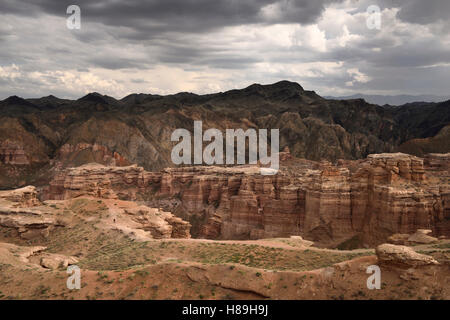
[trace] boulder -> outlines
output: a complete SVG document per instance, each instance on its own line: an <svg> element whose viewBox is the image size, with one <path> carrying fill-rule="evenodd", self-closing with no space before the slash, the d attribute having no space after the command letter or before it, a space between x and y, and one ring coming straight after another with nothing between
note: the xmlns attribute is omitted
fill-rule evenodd
<svg viewBox="0 0 450 320"><path fill-rule="evenodd" d="M72 265L78 263L78 259L74 257L54 254L46 254L45 256L41 257L40 261L40 265L45 268L49 269L56 270L60 268L66 268L70 265Z"/></svg>
<svg viewBox="0 0 450 320"><path fill-rule="evenodd" d="M312 246L315 243L312 241L306 240L304 239L300 236L290 236L290 239L295 240L295 241L303 246L308 247Z"/></svg>
<svg viewBox="0 0 450 320"><path fill-rule="evenodd" d="M22 188L12 190L0 191L0 199L6 200L10 202L14 202L16 207L29 207L36 206L40 204L40 202L37 197L37 192L35 186L27 186Z"/></svg>
<svg viewBox="0 0 450 320"><path fill-rule="evenodd" d="M392 234L387 240L389 243L397 245L403 245L407 244L408 240L408 238L411 236L408 234Z"/></svg>
<svg viewBox="0 0 450 320"><path fill-rule="evenodd" d="M416 267L428 265L434 265L439 264L433 257L415 252L412 248L405 246L396 245L390 244L382 244L376 248L376 254L380 265L392 265L410 267Z"/></svg>
<svg viewBox="0 0 450 320"><path fill-rule="evenodd" d="M418 229L416 233L408 237L408 242L413 243L423 244L427 244L434 243L438 241L438 238L433 237L428 235L428 234L432 232L431 230L423 229Z"/></svg>

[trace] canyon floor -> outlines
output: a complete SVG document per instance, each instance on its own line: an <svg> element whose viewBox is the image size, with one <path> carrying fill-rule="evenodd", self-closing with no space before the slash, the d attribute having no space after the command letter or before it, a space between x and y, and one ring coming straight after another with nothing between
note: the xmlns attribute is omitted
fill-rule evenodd
<svg viewBox="0 0 450 320"><path fill-rule="evenodd" d="M235 240L179 239L172 238L155 239L148 235L164 229L164 221L158 220L148 223L153 218L162 216L171 221L163 211L156 209L143 212L144 208L135 202L91 197L83 197L67 200L49 200L41 202L35 198L35 191L32 187L0 193L0 219L4 226L0 230L0 299L450 299L450 241L443 239L433 243L413 246L415 251L433 257L436 262L432 263L398 265L388 260L380 263L374 249L341 250L318 248L311 242L298 237L251 240ZM66 285L68 275L65 268L74 263L81 268L81 290L69 290ZM368 265L379 265L381 269L381 290L368 290L366 283L369 276L366 272ZM142 224L142 215L147 217L146 223Z"/></svg>

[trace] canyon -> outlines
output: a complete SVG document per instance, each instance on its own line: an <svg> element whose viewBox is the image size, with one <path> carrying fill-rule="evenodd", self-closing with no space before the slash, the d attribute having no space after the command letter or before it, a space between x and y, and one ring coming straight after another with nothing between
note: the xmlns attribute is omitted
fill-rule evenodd
<svg viewBox="0 0 450 320"><path fill-rule="evenodd" d="M24 99L14 96L0 102L0 299L408 299L448 299L450 272L450 102L409 104L402 106L376 106L359 99L341 101L323 98L296 83L283 81L270 85L253 85L243 89L205 95L182 93L168 96L133 94L119 100L93 92L77 100L61 99L51 96L35 99ZM205 161L194 165L175 165L170 156L176 141L171 141L171 134L181 127L190 140L196 120L201 122L205 131L212 128L250 131L279 129L279 151L279 170L270 176L261 174L268 167L265 161L240 165L207 165ZM81 290L66 289L66 267L76 264L83 271ZM379 265L382 271L382 290L369 290L366 284L368 266Z"/></svg>
<svg viewBox="0 0 450 320"><path fill-rule="evenodd" d="M33 99L28 99L12 96L0 102L0 189L12 189L30 185L48 184L51 170L56 166L72 167L94 162L106 165L124 166L136 164L148 171L158 171L174 166L171 157L171 151L176 143L170 140L175 129L184 129L194 136L194 121L202 121L204 131L214 128L222 132L228 129L251 131L279 129L279 150L289 149L293 157L316 161L327 160L333 163L340 159L351 160L363 159L372 154L400 152L422 157L429 153L450 153L450 100L439 103L418 103L395 107L373 105L361 99L345 100L326 99L294 82L282 81L270 85L255 84L246 88L205 95L198 95L186 92L166 96L147 94L132 94L119 100L97 93L90 93L77 100L62 99L52 96Z"/></svg>
<svg viewBox="0 0 450 320"><path fill-rule="evenodd" d="M294 158L288 152L282 152L280 172L273 176L264 176L259 173L259 167L250 165L229 167L203 166L168 168L158 172L150 172L136 165L120 167L90 164L64 169L57 173L47 186L39 188L43 200L65 200L85 196L141 202L152 207L161 208L192 224L191 234L196 238L219 239L262 239L298 235L327 247L336 247L349 242L358 247L367 247L382 243L392 234L410 234L419 229L431 229L435 236L450 236L450 195L449 174L450 154L430 154L423 158L400 153L392 154L373 154L362 160L341 160L334 164L327 161L318 162Z"/></svg>
<svg viewBox="0 0 450 320"><path fill-rule="evenodd" d="M211 240L190 238L190 224L159 208L151 208L133 201L121 200L111 192L103 198L82 195L72 198L68 192L62 200L40 200L36 188L30 187L0 192L0 299L143 299L147 300L162 299L226 299L330 299L334 300L355 299L449 299L449 240L442 237L436 238L429 235L433 230L419 230L406 238L415 247L383 243L374 249L340 250L318 248L315 242L305 240L300 236L295 236L255 240ZM378 291L367 288L367 270L375 265L381 269L382 282ZM74 290L66 287L67 273L70 266L81 270L80 289ZM395 234L395 239L404 238L405 234ZM234 172L242 175L242 168ZM211 172L219 170L211 167Z"/></svg>

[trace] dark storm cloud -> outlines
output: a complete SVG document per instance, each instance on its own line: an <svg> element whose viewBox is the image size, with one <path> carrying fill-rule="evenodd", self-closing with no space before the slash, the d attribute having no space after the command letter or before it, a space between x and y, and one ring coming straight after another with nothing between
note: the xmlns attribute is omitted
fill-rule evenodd
<svg viewBox="0 0 450 320"><path fill-rule="evenodd" d="M147 83L149 82L143 79L131 79L130 81L133 83L141 84L142 83Z"/></svg>
<svg viewBox="0 0 450 320"><path fill-rule="evenodd" d="M401 9L399 13L398 17L403 20L411 23L426 24L434 23L439 20L445 21L449 19L450 9L450 1L446 0L410 0L406 1L402 1L401 5Z"/></svg>
<svg viewBox="0 0 450 320"><path fill-rule="evenodd" d="M60 1L38 0L0 0L0 98L14 94L33 96L56 95L78 97L90 89L115 96L120 85L126 90L146 92L156 89L185 91L184 85L202 92L210 92L244 86L254 82L268 83L286 79L299 82L306 88L329 94L328 89L359 91L393 90L405 93L423 93L448 94L445 84L449 82L450 44L448 15L450 0L178 0L141 1L91 0ZM66 9L71 3L81 6L82 30L68 30L65 25ZM381 30L368 30L365 15L367 6L379 5L383 13ZM323 22L324 12L328 12L327 21ZM345 38L344 26L349 39Z"/></svg>
<svg viewBox="0 0 450 320"><path fill-rule="evenodd" d="M114 70L126 68L139 68L145 64L145 60L140 62L133 59L128 59L117 57L107 56L97 55L99 56L92 57L86 60L90 63L102 68Z"/></svg>
<svg viewBox="0 0 450 320"><path fill-rule="evenodd" d="M262 59L247 57L229 57L227 58L209 58L202 60L201 60L197 63L200 65L212 65L216 67L216 68L229 69L233 69L246 68L250 66L255 63L260 62Z"/></svg>
<svg viewBox="0 0 450 320"><path fill-rule="evenodd" d="M186 32L204 32L220 27L259 23L299 23L304 24L313 23L321 14L326 4L343 0L317 0L313 1L303 0L166 0L149 0L143 1L139 0L115 1L101 0L97 1L85 0L78 0L73 2L42 0L13 1L8 0L0 2L0 12L27 15L34 15L41 12L64 17L68 5L73 4L80 6L83 18L91 22L99 22L110 26L131 28L137 33L131 35L136 39L146 39L159 33L171 31ZM264 14L264 7L269 11L271 5L276 14Z"/></svg>
<svg viewBox="0 0 450 320"><path fill-rule="evenodd" d="M450 13L450 0L374 0L354 0L360 11L364 11L369 5L378 5L381 9L386 8L399 8L398 18L406 22L425 25L435 23L439 20L447 21Z"/></svg>
<svg viewBox="0 0 450 320"><path fill-rule="evenodd" d="M322 61L342 61L352 63L352 62L363 61L365 64L380 68L389 67L403 67L407 68L414 67L424 67L439 64L450 64L450 52L447 45L442 43L439 38L416 39L415 41L408 41L401 45L396 45L392 39L378 39L365 38L353 42L345 47L335 49L331 51L323 53L318 56ZM380 51L374 51L377 47Z"/></svg>

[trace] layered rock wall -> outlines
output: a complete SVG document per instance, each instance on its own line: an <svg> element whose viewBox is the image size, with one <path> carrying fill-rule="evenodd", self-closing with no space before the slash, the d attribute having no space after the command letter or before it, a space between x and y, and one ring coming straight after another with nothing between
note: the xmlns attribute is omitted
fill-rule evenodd
<svg viewBox="0 0 450 320"><path fill-rule="evenodd" d="M0 165L4 164L15 165L29 165L30 161L25 151L21 145L13 141L5 140L0 143Z"/></svg>
<svg viewBox="0 0 450 320"><path fill-rule="evenodd" d="M319 242L336 243L360 234L365 244L381 243L394 233L413 233L418 229L431 229L436 236L443 235L449 236L449 190L448 157L441 155L432 155L424 159L400 153L371 155L365 160L338 162L336 166L328 162L293 162L283 165L279 173L273 176L263 176L259 174L259 167L245 166L229 168L219 167L195 167L171 168L158 172L148 172L137 166L121 167L107 167L99 165L90 165L65 170L56 177L44 193L47 199L66 199L84 194L98 197L148 200L152 206L164 205L167 210L192 223L192 235L199 237L230 239L251 239L300 235Z"/></svg>

